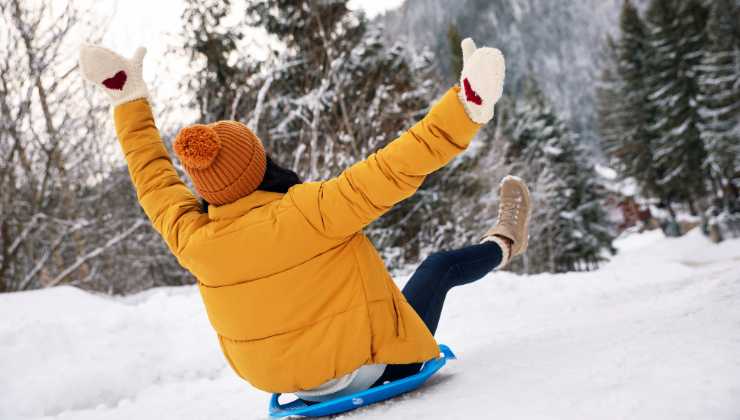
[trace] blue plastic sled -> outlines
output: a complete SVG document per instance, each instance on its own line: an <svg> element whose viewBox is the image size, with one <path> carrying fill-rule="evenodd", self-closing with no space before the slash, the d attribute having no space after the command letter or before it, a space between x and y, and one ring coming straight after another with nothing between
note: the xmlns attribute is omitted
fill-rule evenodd
<svg viewBox="0 0 740 420"><path fill-rule="evenodd" d="M269 415L273 418L280 418L290 416L321 417L341 413L389 399L402 394L416 389L424 383L450 360L457 358L448 346L442 344L438 346L442 356L425 363L420 372L414 375L359 392L332 400L311 405L307 405L301 399L282 405L278 402L281 394L273 394L270 402Z"/></svg>

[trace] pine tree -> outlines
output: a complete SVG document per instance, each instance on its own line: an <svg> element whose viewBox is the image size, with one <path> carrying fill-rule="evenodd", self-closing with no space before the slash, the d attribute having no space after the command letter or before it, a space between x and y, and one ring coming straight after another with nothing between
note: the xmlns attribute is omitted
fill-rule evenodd
<svg viewBox="0 0 740 420"><path fill-rule="evenodd" d="M378 28L370 27L364 17L350 12L345 1L324 2L281 0L254 1L246 8L250 24L264 28L284 44L285 48L258 84L268 87L260 115L258 135L266 142L271 153L292 166L299 173L312 180L324 179L335 175L350 163L362 159L406 127L408 122L422 115L432 97L431 85L423 83L429 76L430 56L423 56L416 64L405 59L401 46L387 47L383 41ZM245 108L243 113L252 113L253 109Z"/></svg>
<svg viewBox="0 0 740 420"><path fill-rule="evenodd" d="M652 0L645 15L650 27L649 37L650 55L647 61L649 76L646 81L650 93L648 99L656 117L650 129L655 138L651 144L652 154L657 171L657 184L663 191L670 210L670 203L681 202L687 204L694 215L698 213L697 202L705 193L703 165L706 153L700 137L699 124L697 73L702 59L702 48L705 41L704 27L706 22L706 8L697 0L678 1L672 0Z"/></svg>
<svg viewBox="0 0 740 420"><path fill-rule="evenodd" d="M223 22L231 12L230 0L186 0L185 9L182 16L184 27L184 46L176 52L184 51L190 60L191 76L182 84L185 91L193 93L192 102L199 112L199 120L207 122L225 119L236 119L232 105L245 91L256 88L251 85L249 76L259 72L259 63L240 53L238 43L244 36L243 30L236 25L228 26Z"/></svg>
<svg viewBox="0 0 740 420"><path fill-rule="evenodd" d="M625 89L623 79L619 71L616 41L610 36L606 36L604 49L605 53L601 70L599 83L596 88L597 96L599 127L602 147L612 159L614 167L618 169L620 174L623 178L629 176L630 171L625 166L629 163L622 159L622 142L628 121L623 115L626 107L623 95Z"/></svg>
<svg viewBox="0 0 740 420"><path fill-rule="evenodd" d="M649 128L654 122L655 111L647 99L649 93L645 81L648 74L647 62L651 52L648 43L648 30L631 1L625 0L620 17L620 28L621 36L616 46L617 70L623 84L619 93L621 109L618 114L622 123L619 128L620 137L615 146L607 150L620 161L622 175L636 180L644 192L664 200L664 192L657 180L657 174L652 148L656 139Z"/></svg>
<svg viewBox="0 0 740 420"><path fill-rule="evenodd" d="M509 141L505 154L512 173L521 174L531 186L533 197L533 210L530 236L537 239L530 242L530 248L523 260L524 270L528 272L560 272L593 269L603 260L604 251L613 251L612 245L613 235L602 206L603 192L597 184L594 168L582 160L584 151L576 136L558 116L534 82L529 80L523 99L519 101L512 117L507 119L505 131Z"/></svg>
<svg viewBox="0 0 740 420"><path fill-rule="evenodd" d="M450 56L450 61L452 72L451 72L455 77L461 73L463 67L461 43L462 39L457 27L454 23L450 23L448 27L447 38L449 44Z"/></svg>
<svg viewBox="0 0 740 420"><path fill-rule="evenodd" d="M740 7L731 0L716 0L711 6L707 30L708 44L702 60L698 82L701 138L708 153L704 162L715 196L720 200L725 211L740 212L737 189L740 183L740 45L734 37L734 32L738 30L737 19L740 14Z"/></svg>

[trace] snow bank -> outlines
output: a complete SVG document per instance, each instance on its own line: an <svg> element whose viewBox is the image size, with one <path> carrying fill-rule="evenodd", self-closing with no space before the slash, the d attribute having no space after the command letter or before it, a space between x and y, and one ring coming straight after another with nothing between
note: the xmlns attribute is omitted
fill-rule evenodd
<svg viewBox="0 0 740 420"><path fill-rule="evenodd" d="M225 365L207 320L197 290L192 287L155 289L129 298L115 299L93 295L71 287L59 287L38 291L0 295L0 309L3 314L0 324L0 366L0 419L58 414L65 411L122 406L156 386L222 377Z"/></svg>
<svg viewBox="0 0 740 420"><path fill-rule="evenodd" d="M477 283L451 291L437 338L451 345L461 359L450 364L422 390L383 404L351 413L340 418L377 419L438 418L594 419L740 419L740 239L713 245L695 230L682 238L665 238L654 232L622 238L616 243L621 252L598 272L527 276L496 272ZM157 289L127 298L99 297L68 287L0 296L0 419L254 419L265 418L268 395L249 387L228 370L204 313L197 290L191 287Z"/></svg>

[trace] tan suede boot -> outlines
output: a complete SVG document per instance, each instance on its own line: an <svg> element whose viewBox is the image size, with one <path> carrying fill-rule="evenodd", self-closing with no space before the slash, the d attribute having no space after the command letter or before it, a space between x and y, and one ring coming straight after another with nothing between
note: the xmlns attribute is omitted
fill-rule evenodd
<svg viewBox="0 0 740 420"><path fill-rule="evenodd" d="M499 205L496 225L487 231L482 241L493 241L500 245L503 253L502 263L496 268L501 268L508 264L512 257L519 255L525 252L528 246L528 227L531 211L530 193L525 183L521 178L509 175L502 179L499 188Z"/></svg>

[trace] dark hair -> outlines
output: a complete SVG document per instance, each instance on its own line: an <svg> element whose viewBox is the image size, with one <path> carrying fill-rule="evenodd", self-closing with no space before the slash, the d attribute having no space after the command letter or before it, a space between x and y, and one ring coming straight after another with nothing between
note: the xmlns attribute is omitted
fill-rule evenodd
<svg viewBox="0 0 740 420"><path fill-rule="evenodd" d="M266 157L266 168L264 177L257 189L258 190L281 193L287 193L289 188L297 184L301 184L302 182L300 178L294 171L284 168L279 165L268 155ZM203 211L207 213L209 204L205 199L202 199L202 203Z"/></svg>
<svg viewBox="0 0 740 420"><path fill-rule="evenodd" d="M289 188L297 184L301 184L302 181L298 175L293 171L280 166L268 155L266 158L266 168L265 175L261 183L257 188L259 190L282 193L287 193Z"/></svg>

